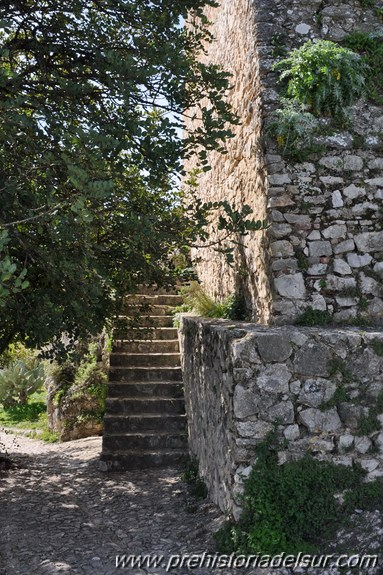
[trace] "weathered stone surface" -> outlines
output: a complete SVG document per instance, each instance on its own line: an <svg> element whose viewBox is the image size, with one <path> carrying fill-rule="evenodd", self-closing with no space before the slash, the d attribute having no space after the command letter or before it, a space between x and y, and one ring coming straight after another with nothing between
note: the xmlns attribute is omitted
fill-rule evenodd
<svg viewBox="0 0 383 575"><path fill-rule="evenodd" d="M355 438L355 448L357 452L363 454L367 453L370 449L372 445L371 441L368 437L364 436L363 437L359 437Z"/></svg>
<svg viewBox="0 0 383 575"><path fill-rule="evenodd" d="M343 190L344 197L345 196L350 200L354 200L358 198L362 197L366 195L366 191L365 188L358 187L352 183Z"/></svg>
<svg viewBox="0 0 383 575"><path fill-rule="evenodd" d="M328 411L323 412L317 409L310 408L300 412L298 418L301 423L312 433L335 432L340 428L342 424L337 412L335 408Z"/></svg>
<svg viewBox="0 0 383 575"><path fill-rule="evenodd" d="M240 419L243 419L249 416L257 413L258 409L258 399L254 392L250 390L246 389L240 385L237 385L234 392L234 415Z"/></svg>
<svg viewBox="0 0 383 575"><path fill-rule="evenodd" d="M353 239L349 239L342 242L341 242L334 247L334 253L337 254L353 251L355 247L355 244Z"/></svg>
<svg viewBox="0 0 383 575"><path fill-rule="evenodd" d="M273 256L276 257L286 257L293 256L294 254L294 249L292 245L289 241L285 240L278 240L280 241L276 241L271 244L271 251Z"/></svg>
<svg viewBox="0 0 383 575"><path fill-rule="evenodd" d="M277 404L271 407L267 411L264 415L264 418L268 421L273 423L277 421L282 425L290 424L294 423L295 416L294 411L294 407L291 401L282 401Z"/></svg>
<svg viewBox="0 0 383 575"><path fill-rule="evenodd" d="M287 275L281 275L275 279L275 287L278 293L282 296L292 299L303 299L305 295L306 291L303 276L300 272L295 274Z"/></svg>
<svg viewBox="0 0 383 575"><path fill-rule="evenodd" d="M332 205L334 208L338 208L343 207L344 203L341 192L338 190L337 190L333 192L332 197ZM343 183L343 181L339 183Z"/></svg>
<svg viewBox="0 0 383 575"><path fill-rule="evenodd" d="M352 271L350 266L347 262L342 259L335 259L333 265L334 272L339 274L342 275L348 275L352 273Z"/></svg>
<svg viewBox="0 0 383 575"><path fill-rule="evenodd" d="M331 226L322 231L323 235L326 239L336 239L345 238L347 233L347 226L343 224L335 224Z"/></svg>
<svg viewBox="0 0 383 575"><path fill-rule="evenodd" d="M332 255L333 252L331 244L329 241L314 241L308 243L309 252L311 257L318 257L323 256Z"/></svg>
<svg viewBox="0 0 383 575"><path fill-rule="evenodd" d="M372 260L372 258L369 254L359 255L355 253L348 253L347 256L347 261L350 267L353 268L359 268L364 267L370 264Z"/></svg>
<svg viewBox="0 0 383 575"><path fill-rule="evenodd" d="M272 425L269 423L261 421L248 421L246 422L239 422L237 425L238 432L240 436L245 437L249 437L254 438L260 440L265 438L268 432L272 430Z"/></svg>
<svg viewBox="0 0 383 575"><path fill-rule="evenodd" d="M368 232L356 235L354 239L357 247L359 251L366 252L383 251L383 232Z"/></svg>
<svg viewBox="0 0 383 575"><path fill-rule="evenodd" d="M293 441L300 438L300 432L299 427L296 423L292 425L288 425L285 429L283 433L284 433L284 437L289 441Z"/></svg>
<svg viewBox="0 0 383 575"><path fill-rule="evenodd" d="M322 344L318 344L312 341L305 344L296 354L294 364L294 366L296 373L308 376L327 376L329 371L330 361L330 356L329 349Z"/></svg>
<svg viewBox="0 0 383 575"><path fill-rule="evenodd" d="M288 383L292 376L292 374L285 364L273 364L267 366L260 371L256 379L257 386L264 392L272 393L276 394L281 393L287 393L289 390Z"/></svg>
<svg viewBox="0 0 383 575"><path fill-rule="evenodd" d="M359 405L355 405L351 403L343 402L338 405L338 412L340 417L342 421L348 428L353 429L357 429L359 424L360 419L364 412L363 407Z"/></svg>
<svg viewBox="0 0 383 575"><path fill-rule="evenodd" d="M286 337L286 334L269 334L265 333L257 338L258 351L263 361L267 362L283 362L290 357L292 350L291 344Z"/></svg>
<svg viewBox="0 0 383 575"><path fill-rule="evenodd" d="M336 390L336 385L333 381L321 378L314 379L307 379L302 386L298 399L301 404L313 407L318 407L325 402L329 401L333 396Z"/></svg>

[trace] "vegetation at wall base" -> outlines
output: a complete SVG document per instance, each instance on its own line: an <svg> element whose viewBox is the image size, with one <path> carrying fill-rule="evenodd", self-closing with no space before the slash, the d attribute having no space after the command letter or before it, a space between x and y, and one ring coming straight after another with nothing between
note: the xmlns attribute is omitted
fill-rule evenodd
<svg viewBox="0 0 383 575"><path fill-rule="evenodd" d="M216 318L229 319L235 321L242 321L249 320L250 317L245 298L243 293L238 291L233 295L227 297L221 301L216 301L208 295L201 284L197 281L192 281L181 289L181 294L184 299L184 304L173 309L176 323L179 322L179 314L183 312L194 312L202 317L211 318Z"/></svg>
<svg viewBox="0 0 383 575"><path fill-rule="evenodd" d="M206 499L208 492L207 487L205 483L199 474L199 463L197 459L192 457L185 465L181 478L188 486L190 494L197 498Z"/></svg>
<svg viewBox="0 0 383 575"><path fill-rule="evenodd" d="M308 306L305 311L296 321L296 325L303 326L320 326L327 325L332 323L332 318L329 312L325 310L320 310L314 309L310 306Z"/></svg>
<svg viewBox="0 0 383 575"><path fill-rule="evenodd" d="M218 550L223 553L254 554L265 554L274 555L284 552L289 554L325 552L328 545L333 539L338 528L345 524L355 508L368 510L383 509L382 478L368 484L362 483L366 472L358 465L351 467L317 460L308 455L298 461L290 461L282 465L278 464L277 447L274 436L268 437L260 447L257 461L248 478L244 480L244 493L242 499L243 512L238 522L229 521L216 534ZM342 505L335 496L344 492L344 502Z"/></svg>

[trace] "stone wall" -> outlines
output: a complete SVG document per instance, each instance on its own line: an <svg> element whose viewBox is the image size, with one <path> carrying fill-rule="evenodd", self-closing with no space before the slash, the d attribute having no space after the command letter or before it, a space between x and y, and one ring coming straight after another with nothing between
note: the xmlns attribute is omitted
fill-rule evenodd
<svg viewBox="0 0 383 575"><path fill-rule="evenodd" d="M253 309L253 318L263 323L285 324L294 321L308 307L329 312L337 322L358 321L361 316L378 324L383 322L383 307L381 283L383 272L382 198L383 192L383 108L361 100L351 109L349 128L320 137L323 152L310 156L306 162L290 163L283 158L275 141L266 135L271 115L279 103L278 78L272 67L281 55L309 40L323 39L340 41L353 30L376 32L383 28L375 7L365 8L359 0L292 0L285 2L274 0L221 0L219 7L208 11L216 41L208 50L207 59L221 65L233 75L232 89L228 96L243 123L235 129L236 137L227 142L227 155L210 154L211 171L200 176L200 194L203 199L228 199L236 204L247 203L252 207L257 218L263 219L267 212L271 225L267 232L253 233L237 251L235 269L230 269L225 263L224 258L208 249L202 251L201 263L197 265L200 278L211 295L220 299L239 289L243 290Z"/></svg>
<svg viewBox="0 0 383 575"><path fill-rule="evenodd" d="M233 324L222 320L210 321L184 315L180 331L187 414L189 427L189 443L192 454L198 458L201 472L208 486L210 498L224 511L230 510L238 518L242 480L241 474L246 476L257 455L257 446L277 422L279 433L287 439L287 448L279 453L281 462L310 453L321 459L347 465L358 462L367 470L369 480L383 475L383 337L382 331L361 331L356 328L302 328L282 326L271 328L242 323Z"/></svg>

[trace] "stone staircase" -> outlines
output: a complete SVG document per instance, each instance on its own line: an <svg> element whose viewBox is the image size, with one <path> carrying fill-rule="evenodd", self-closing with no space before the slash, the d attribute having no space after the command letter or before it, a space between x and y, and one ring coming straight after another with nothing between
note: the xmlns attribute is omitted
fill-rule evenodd
<svg viewBox="0 0 383 575"><path fill-rule="evenodd" d="M140 295L128 298L127 304L131 310L141 310L138 306L149 306L147 311L140 311L140 327L128 330L122 330L115 339L110 359L110 367L101 459L103 469L114 470L124 470L177 465L185 460L187 453L187 437L183 387L177 331L173 326L173 318L170 314L170 309L182 302L182 298L176 294L159 291L154 294L145 289Z"/></svg>

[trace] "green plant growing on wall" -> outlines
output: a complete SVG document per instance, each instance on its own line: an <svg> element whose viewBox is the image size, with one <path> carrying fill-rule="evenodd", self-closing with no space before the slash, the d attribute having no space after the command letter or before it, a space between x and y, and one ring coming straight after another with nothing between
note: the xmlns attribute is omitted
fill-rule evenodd
<svg viewBox="0 0 383 575"><path fill-rule="evenodd" d="M179 322L179 313L190 311L194 311L199 315L209 318L217 318L230 319L239 321L248 319L248 312L243 294L239 293L229 296L222 301L216 301L208 295L200 284L196 281L191 281L189 285L182 288L181 293L184 298L184 304L175 308L175 321Z"/></svg>
<svg viewBox="0 0 383 575"><path fill-rule="evenodd" d="M281 100L281 107L273 112L272 117L272 121L268 128L268 133L275 138L282 154L294 160L301 160L308 156L314 150L314 137L319 125L319 121L307 110L307 106L303 105L296 101L283 98Z"/></svg>
<svg viewBox="0 0 383 575"><path fill-rule="evenodd" d="M383 104L383 77L381 71L383 67L383 34L374 34L358 31L356 31L345 37L343 41L344 46L360 54L363 63L365 68L366 86L366 91L369 98L378 104Z"/></svg>
<svg viewBox="0 0 383 575"><path fill-rule="evenodd" d="M236 552L246 554L268 554L272 555L283 552L295 555L299 552L314 553L318 550L321 542L333 536L342 517L342 510L334 495L347 489L352 489L358 487L365 473L358 465L353 468L315 460L309 455L299 461L293 461L278 466L277 450L266 443L260 451L257 462L249 476L244 482L243 512L237 524L229 522L216 534L219 551L227 553Z"/></svg>
<svg viewBox="0 0 383 575"><path fill-rule="evenodd" d="M330 314L327 310L321 310L313 309L310 305L301 316L296 320L296 324L302 326L327 325L332 322L332 318Z"/></svg>
<svg viewBox="0 0 383 575"><path fill-rule="evenodd" d="M316 43L307 42L302 46L292 51L289 56L274 65L274 69L281 72L280 80L287 82L286 92L288 97L309 108L315 116L319 116L324 114L334 118L344 118L347 107L359 99L365 92L365 66L360 55L347 48L326 40L321 40Z"/></svg>

